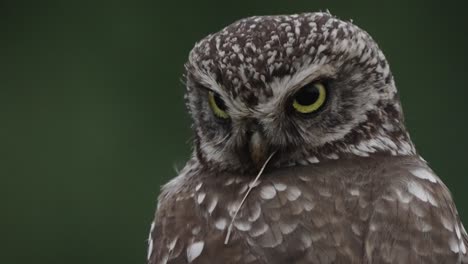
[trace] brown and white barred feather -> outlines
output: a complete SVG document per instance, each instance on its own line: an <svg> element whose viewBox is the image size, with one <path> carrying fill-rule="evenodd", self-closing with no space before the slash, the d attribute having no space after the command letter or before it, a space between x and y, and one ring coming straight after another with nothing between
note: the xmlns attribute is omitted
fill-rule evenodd
<svg viewBox="0 0 468 264"><path fill-rule="evenodd" d="M315 164L278 169L264 174L244 204L234 223L233 233L228 244L224 244L227 226L251 179L242 175L230 174L214 174L189 164L180 175L164 187L159 200L158 209L150 236L149 264L216 263L389 263L468 263L467 246L468 236L460 220L448 189L421 159L416 156L406 157L377 156L368 158L347 158Z"/></svg>

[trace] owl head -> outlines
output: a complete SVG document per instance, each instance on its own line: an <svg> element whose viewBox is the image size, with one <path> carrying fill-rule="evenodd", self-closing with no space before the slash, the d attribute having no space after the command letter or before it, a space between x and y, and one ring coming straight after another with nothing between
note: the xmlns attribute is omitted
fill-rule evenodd
<svg viewBox="0 0 468 264"><path fill-rule="evenodd" d="M307 164L354 156L366 157L372 155L412 155L415 151L404 125L402 111L394 81L387 62L382 52L374 41L367 33L351 23L337 19L328 13L307 13L295 15L261 16L242 19L203 39L194 46L186 64L187 104L193 119L193 126L195 133L195 157L210 169L246 172L258 168L273 151L272 166L289 166L297 164Z"/></svg>

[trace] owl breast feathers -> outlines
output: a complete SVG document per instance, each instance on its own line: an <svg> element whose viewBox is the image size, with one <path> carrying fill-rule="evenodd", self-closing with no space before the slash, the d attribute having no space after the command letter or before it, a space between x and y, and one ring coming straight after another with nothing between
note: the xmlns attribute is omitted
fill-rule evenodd
<svg viewBox="0 0 468 264"><path fill-rule="evenodd" d="M367 33L351 23L340 20L327 13L307 13L296 15L253 17L240 20L198 42L190 53L186 67L187 105L192 117L195 137L193 154L179 175L162 188L154 221L149 235L148 264L215 263L438 263L468 263L468 238L448 189L417 153L404 124L403 113L392 74L383 53Z"/></svg>

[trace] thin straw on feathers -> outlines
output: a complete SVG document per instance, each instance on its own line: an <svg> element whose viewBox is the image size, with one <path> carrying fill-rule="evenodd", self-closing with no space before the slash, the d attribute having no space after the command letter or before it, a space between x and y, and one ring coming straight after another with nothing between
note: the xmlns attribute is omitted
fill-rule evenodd
<svg viewBox="0 0 468 264"><path fill-rule="evenodd" d="M224 244L228 244L230 236L232 231L232 227L236 217L241 208L252 189L254 188L256 183L262 174L268 163L277 151L273 151L264 163L261 168L255 179L249 184L249 187L241 202L237 208L233 216L229 225L227 234L225 239Z"/></svg>

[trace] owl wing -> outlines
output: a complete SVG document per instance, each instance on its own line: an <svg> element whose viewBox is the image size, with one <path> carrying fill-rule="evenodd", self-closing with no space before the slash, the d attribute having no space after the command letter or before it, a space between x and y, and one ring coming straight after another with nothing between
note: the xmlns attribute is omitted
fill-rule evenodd
<svg viewBox="0 0 468 264"><path fill-rule="evenodd" d="M294 167L284 170L278 170L266 176L251 194L251 198L244 204L245 212L238 214L238 232L251 244L259 247L270 263L468 263L467 248L468 236L459 218L455 205L447 188L425 163L414 157L406 158L402 157L393 159L358 160L336 163L324 163L316 167Z"/></svg>
<svg viewBox="0 0 468 264"><path fill-rule="evenodd" d="M184 237L187 236L187 228L182 224L185 224L189 228L196 225L196 216L184 199L178 201L174 199L166 194L162 193L159 200L154 222L152 223L148 243L149 243L148 252L148 264L183 263L187 263L185 260L185 252L182 252L186 245Z"/></svg>
<svg viewBox="0 0 468 264"><path fill-rule="evenodd" d="M194 191L197 190L197 183L194 183L183 173L163 187L159 200L154 222L152 223L149 237L148 260L148 264L224 263L229 264L266 264L258 256L254 257L245 246L244 241L239 237L233 237L227 247L223 242L227 233L214 228L213 223L206 220L211 217L204 211L200 210L199 205L201 200L205 199L205 203L209 198L209 193L204 196L200 196ZM225 204L222 200L218 204ZM203 177L200 174L196 177Z"/></svg>
<svg viewBox="0 0 468 264"><path fill-rule="evenodd" d="M373 211L369 222L367 238L365 242L365 253L369 263L468 263L467 249L468 236L460 220L449 190L437 176L424 164L420 164L393 170L383 177L391 180L375 201Z"/></svg>

